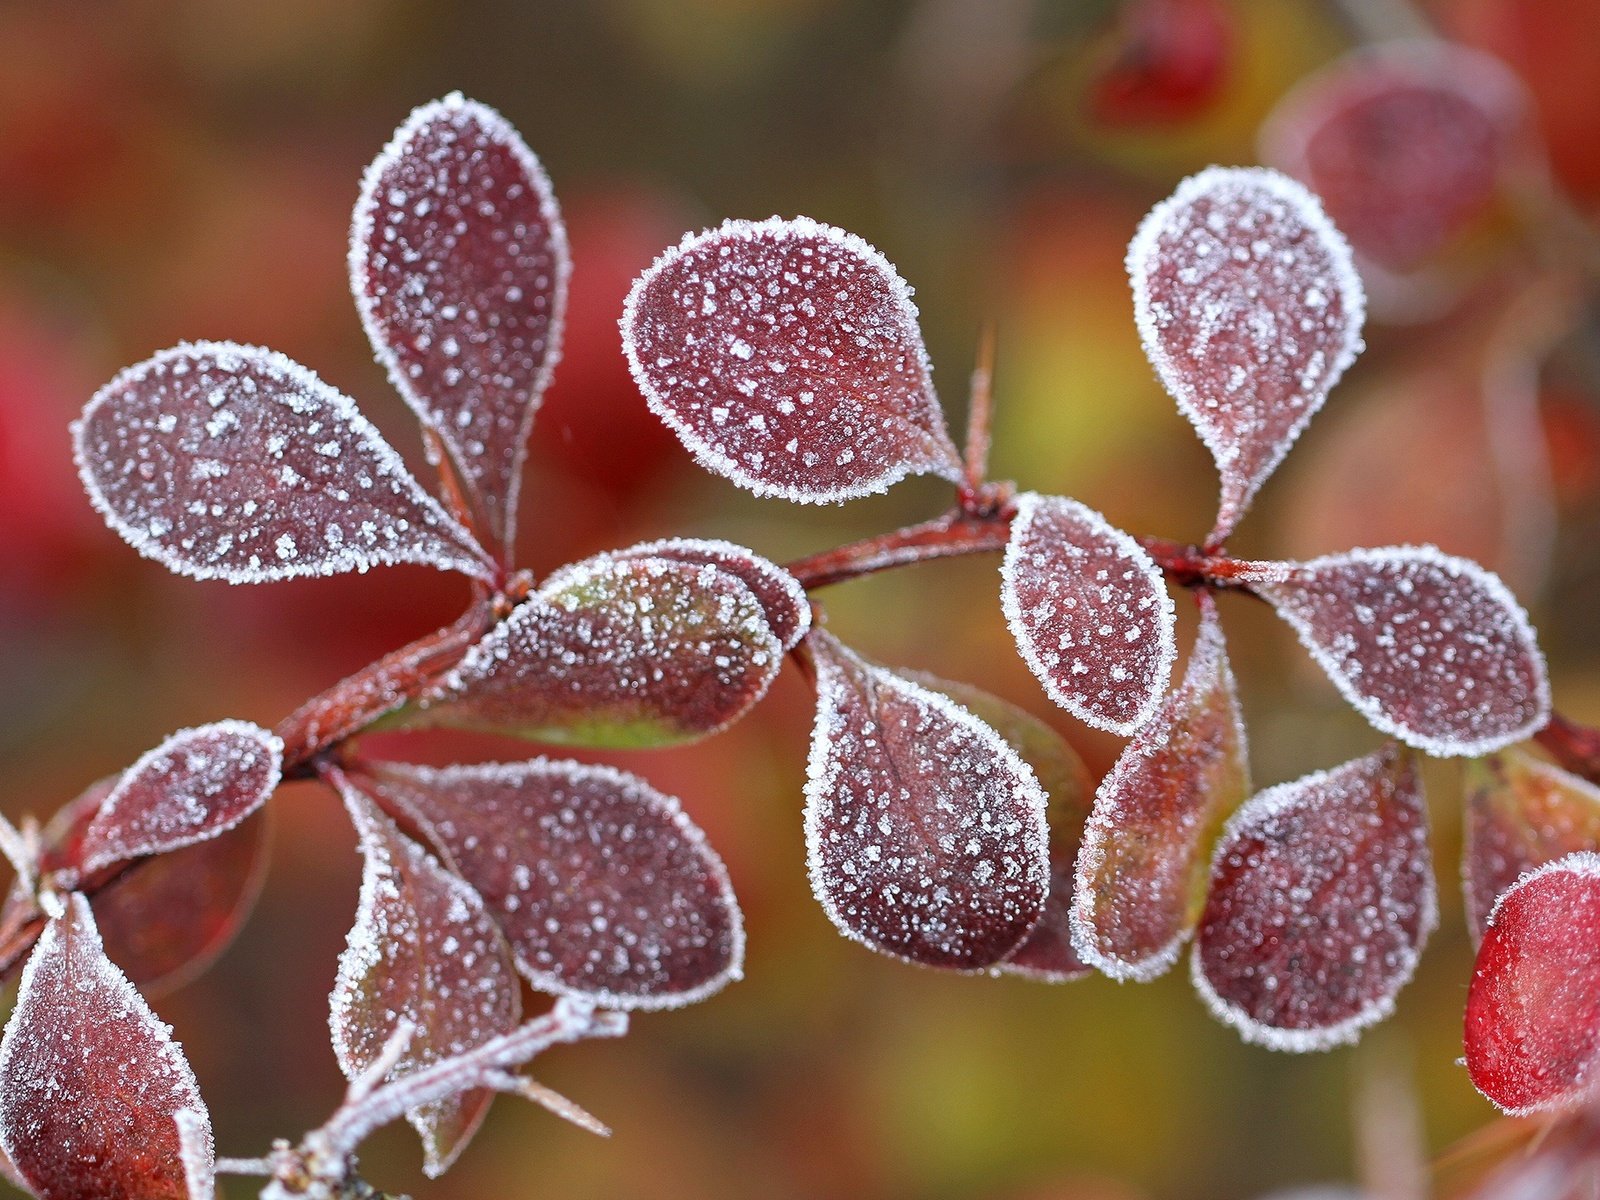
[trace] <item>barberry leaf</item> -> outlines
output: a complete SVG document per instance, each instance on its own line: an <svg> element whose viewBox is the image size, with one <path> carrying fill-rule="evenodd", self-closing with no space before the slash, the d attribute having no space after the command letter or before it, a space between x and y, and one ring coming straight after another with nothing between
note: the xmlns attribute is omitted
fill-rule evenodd
<svg viewBox="0 0 1600 1200"><path fill-rule="evenodd" d="M1222 483L1220 508L1210 542L1220 542L1232 531L1257 492L1360 351L1365 299L1347 244L1306 188L1285 176L1263 168L1210 168L1186 180L1145 218L1130 245L1126 260L1134 295L1136 321L1147 357L1216 460Z"/></svg>
<svg viewBox="0 0 1600 1200"><path fill-rule="evenodd" d="M209 1121L191 1070L179 1046L124 975L106 957L86 898L72 893L47 924L23 971L16 1007L0 1041L0 1146L40 1200L205 1200L209 1193L211 1158ZM196 1114L200 1139L185 1152L175 1117L182 1111Z"/></svg>
<svg viewBox="0 0 1600 1200"><path fill-rule="evenodd" d="M810 503L840 501L882 491L909 474L932 472L957 481L962 468L939 407L910 289L881 253L853 234L803 218L731 222L685 239L665 253L635 282L622 316L623 344L635 379L653 410L706 469L760 495Z"/></svg>
<svg viewBox="0 0 1600 1200"><path fill-rule="evenodd" d="M1408 273L1425 264L1488 208L1526 127L1528 106L1523 86L1503 64L1480 52L1441 40L1415 40L1363 47L1303 81L1278 105L1261 134L1264 160L1298 178L1318 194L1329 216L1349 239L1358 257L1388 272Z"/></svg>
<svg viewBox="0 0 1600 1200"><path fill-rule="evenodd" d="M1548 862L1577 851L1600 851L1600 788L1553 765L1511 748L1490 757L1466 763L1462 874L1468 929L1475 943L1479 943L1496 900L1524 874Z"/></svg>
<svg viewBox="0 0 1600 1200"><path fill-rule="evenodd" d="M781 666L783 653L760 601L739 578L718 567L656 557L624 558L601 556L563 571L482 639L422 705L404 717L408 722L478 729L546 741L595 746L645 746L693 740L726 728L762 697Z"/></svg>
<svg viewBox="0 0 1600 1200"><path fill-rule="evenodd" d="M1276 608L1341 693L1374 727L1434 756L1477 756L1526 738L1548 722L1550 699L1545 662L1526 614L1500 579L1471 561L1442 554L1431 546L1355 550L1302 563L1246 563L1237 577Z"/></svg>
<svg viewBox="0 0 1600 1200"><path fill-rule="evenodd" d="M83 873L139 856L161 854L214 837L240 823L266 801L281 778L282 742L275 735L251 723L229 720L177 732L140 758L119 780L86 830L79 851Z"/></svg>
<svg viewBox="0 0 1600 1200"><path fill-rule="evenodd" d="M1191 963L1194 984L1216 1017L1237 1029L1245 1040L1287 1052L1319 1050L1356 1040L1361 1030L1390 1014L1397 991L1408 981L1437 918L1436 894L1428 847L1426 811L1413 755L1391 744L1378 753L1265 790L1246 802L1230 819L1212 860L1209 894L1197 931Z"/></svg>
<svg viewBox="0 0 1600 1200"><path fill-rule="evenodd" d="M741 975L744 944L742 920L725 868L678 802L631 775L606 767L540 759L527 762L429 768L391 763L372 764L370 781L411 815L469 883L482 895L509 940L518 968L534 987L553 994L583 997L612 1009L659 1009L681 1006L707 997Z"/></svg>
<svg viewBox="0 0 1600 1200"><path fill-rule="evenodd" d="M364 866L357 916L340 959L336 984L330 997L330 1026L335 1054L347 1079L360 1079L378 1061L402 1020L413 1032L385 1078L394 1079L472 1049L517 1027L520 1016L520 987L508 947L478 892L409 838L342 771L331 774L357 829ZM412 1109L405 1115L423 1141L426 1174L433 1179L443 1174L469 1142L486 1113L495 1093L479 1088Z"/></svg>
<svg viewBox="0 0 1600 1200"><path fill-rule="evenodd" d="M1125 736L1147 721L1159 704L1175 658L1174 609L1160 570L1134 539L1079 502L1067 498L1026 493L1019 497L1002 566L1002 608L1023 658L1053 701L1089 725Z"/></svg>
<svg viewBox="0 0 1600 1200"><path fill-rule="evenodd" d="M446 445L466 488L477 528L508 563L514 546L518 495L530 426L559 355L570 265L566 234L549 180L537 159L509 123L495 111L456 93L416 109L366 172L352 222L349 262L352 290L377 358L418 418Z"/></svg>
<svg viewBox="0 0 1600 1200"><path fill-rule="evenodd" d="M138 552L183 575L245 584L333 574L404 562L424 564L488 580L493 572L481 547L423 491L395 453L345 396L293 361L272 351L230 343L181 344L125 370L97 393L73 427L79 473L89 498L111 527Z"/></svg>
<svg viewBox="0 0 1600 1200"><path fill-rule="evenodd" d="M822 630L813 630L807 639L815 667L818 702L808 765L805 823L810 878L815 895L839 931L877 951L926 965L970 970L991 966L1015 951L1043 913L1049 882L1045 796L1030 767L992 729L946 697L866 662Z"/></svg>
<svg viewBox="0 0 1600 1200"><path fill-rule="evenodd" d="M1224 819L1250 792L1245 736L1236 691L1214 602L1201 592L1201 622L1184 679L1135 735L1099 788L1077 863L1072 911L1073 941L1079 956L1113 978L1149 980L1169 969L1199 918L1205 903L1211 848Z"/></svg>
<svg viewBox="0 0 1600 1200"><path fill-rule="evenodd" d="M1573 1105L1590 1093L1600 1052L1600 854L1579 852L1554 860L1524 876L1498 900L1485 931L1468 994L1465 1021L1466 1064L1473 1083L1490 1100L1513 1116Z"/></svg>

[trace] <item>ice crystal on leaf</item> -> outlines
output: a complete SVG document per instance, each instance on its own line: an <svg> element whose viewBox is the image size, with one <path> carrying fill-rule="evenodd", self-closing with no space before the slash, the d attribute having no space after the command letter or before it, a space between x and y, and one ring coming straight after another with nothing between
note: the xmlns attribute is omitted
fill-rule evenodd
<svg viewBox="0 0 1600 1200"><path fill-rule="evenodd" d="M364 870L358 910L330 1000L331 1039L342 1071L354 1081L375 1064L403 1020L414 1030L387 1077L396 1078L471 1050L517 1027L520 1014L519 985L508 948L478 892L403 834L353 782L340 773L333 775L359 834ZM478 1089L410 1110L406 1116L422 1139L429 1178L444 1174L475 1133L493 1098L493 1092Z"/></svg>
<svg viewBox="0 0 1600 1200"><path fill-rule="evenodd" d="M991 728L944 696L860 659L830 635L815 629L806 640L815 666L818 702L808 767L805 822L809 873L814 892L830 919L845 935L876 950L925 965L972 969L993 965L1013 952L1041 917L1049 886L1045 796L1031 769Z"/></svg>
<svg viewBox="0 0 1600 1200"><path fill-rule="evenodd" d="M1468 560L1445 555L1430 546L1355 550L1302 563L1249 563L1238 577L1273 605L1350 703L1377 729L1435 756L1479 756L1528 737L1548 721L1551 703L1544 659L1524 610L1499 578Z"/></svg>
<svg viewBox="0 0 1600 1200"><path fill-rule="evenodd" d="M1524 876L1500 898L1488 922L1468 995L1465 1022L1466 1063L1474 1085L1500 1108L1514 1115L1574 1105L1592 1092L1595 1062L1600 1056L1600 855L1580 851L1551 862Z"/></svg>
<svg viewBox="0 0 1600 1200"><path fill-rule="evenodd" d="M1221 505L1210 541L1222 542L1246 512L1255 493L1279 463L1361 348L1364 296L1345 240L1328 220L1316 198L1290 178L1262 168L1211 168L1186 180L1144 219L1126 253L1138 327L1147 357L1216 460L1222 483Z"/></svg>
<svg viewBox="0 0 1600 1200"><path fill-rule="evenodd" d="M1391 744L1385 751L1260 792L1233 815L1213 856L1207 902L1200 921L1191 962L1194 983L1216 1016L1249 1040L1277 1050L1313 1051L1356 1040L1361 1030L1389 1015L1397 991L1408 981L1438 915L1424 801L1412 755Z"/></svg>
<svg viewBox="0 0 1600 1200"><path fill-rule="evenodd" d="M1249 793L1246 741L1235 688L1214 603L1203 592L1201 623L1185 677L1149 722L1140 727L1098 790L1077 862L1072 913L1073 941L1079 956L1112 977L1145 980L1160 974L1171 965L1198 919L1205 901L1211 847L1222 821Z"/></svg>
<svg viewBox="0 0 1600 1200"><path fill-rule="evenodd" d="M374 764L370 782L412 815L464 879L482 895L510 943L519 970L539 990L583 998L617 1009L661 1009L688 1004L712 994L741 973L744 941L741 917L723 864L675 800L622 771L571 762L538 760L434 769L390 763Z"/></svg>
<svg viewBox="0 0 1600 1200"><path fill-rule="evenodd" d="M1019 496L1002 567L1002 605L1020 652L1053 701L1092 726L1126 736L1150 717L1167 685L1174 655L1174 609L1160 570L1134 539L1109 524L1101 515L1072 499L1031 494Z"/></svg>
<svg viewBox="0 0 1600 1200"><path fill-rule="evenodd" d="M531 423L557 360L570 266L565 231L549 180L517 132L494 110L456 94L417 109L366 172L352 224L350 267L352 291L377 357L420 420L445 445L469 495L476 526L509 563L515 536L517 498Z"/></svg>
<svg viewBox="0 0 1600 1200"><path fill-rule="evenodd" d="M910 289L883 255L858 237L805 218L734 221L684 240L640 276L628 298L622 320L624 347L633 375L651 408L705 468L755 493L808 503L840 501L882 491L909 474L933 472L956 481L962 469L939 407Z"/></svg>
<svg viewBox="0 0 1600 1200"><path fill-rule="evenodd" d="M122 372L95 395L74 427L75 449L84 489L110 525L135 549L181 575L254 584L299 576L323 576L401 562L421 563L486 579L491 572L483 549L420 486L351 400L281 354L237 344L204 342L177 346Z"/></svg>
<svg viewBox="0 0 1600 1200"><path fill-rule="evenodd" d="M135 989L106 956L86 899L73 893L46 926L24 969L17 1002L0 1045L0 1145L36 1196L48 1200L209 1200L212 1186L209 1121L192 1072L180 1048ZM189 1137L181 1140L177 1113L194 1113Z"/></svg>

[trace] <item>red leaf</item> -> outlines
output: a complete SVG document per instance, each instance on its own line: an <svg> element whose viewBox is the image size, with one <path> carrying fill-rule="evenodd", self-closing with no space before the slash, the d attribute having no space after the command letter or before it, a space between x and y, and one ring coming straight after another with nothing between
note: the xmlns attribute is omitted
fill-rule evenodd
<svg viewBox="0 0 1600 1200"><path fill-rule="evenodd" d="M373 782L413 816L487 902L508 938L520 971L540 991L590 998L609 1009L657 1009L681 1006L707 997L741 974L744 942L742 921L724 866L674 798L661 794L636 777L608 768L558 760L433 768L386 763L372 765Z"/></svg>
<svg viewBox="0 0 1600 1200"><path fill-rule="evenodd" d="M250 723L224 721L178 732L136 761L108 794L84 834L79 851L83 873L139 856L161 854L217 836L240 823L266 801L280 781L282 743L276 736Z"/></svg>
<svg viewBox="0 0 1600 1200"><path fill-rule="evenodd" d="M498 113L457 93L415 110L366 173L352 223L350 261L352 289L373 349L411 408L448 449L466 485L479 529L508 562L514 545L518 495L529 430L559 353L570 266L566 235L548 177L518 134Z"/></svg>
<svg viewBox="0 0 1600 1200"><path fill-rule="evenodd" d="M1526 875L1499 899L1484 934L1467 1000L1465 1023L1466 1063L1474 1086L1512 1116L1574 1105L1591 1092L1594 1062L1600 1054L1600 855L1581 851L1558 859Z"/></svg>
<svg viewBox="0 0 1600 1200"><path fill-rule="evenodd" d="M1163 382L1215 458L1222 480L1221 504L1210 542L1223 541L1360 349L1365 299L1346 243L1309 192L1289 178L1268 170L1211 168L1185 181L1147 216L1130 244L1126 262L1133 287L1136 319L1145 351Z"/></svg>
<svg viewBox="0 0 1600 1200"><path fill-rule="evenodd" d="M1478 756L1528 737L1548 721L1550 699L1545 664L1525 612L1498 578L1469 560L1444 555L1430 546L1355 550L1302 563L1249 563L1238 577L1275 606L1341 693L1376 728L1437 756Z"/></svg>
<svg viewBox="0 0 1600 1200"><path fill-rule="evenodd" d="M1396 993L1410 977L1437 916L1434 880L1428 849L1426 811L1412 755L1392 745L1381 752L1259 793L1233 815L1212 860L1209 897L1198 929L1192 963L1194 983L1216 1016L1252 1042L1286 1051L1317 1050L1356 1040L1361 1030L1389 1015Z"/></svg>
<svg viewBox="0 0 1600 1200"><path fill-rule="evenodd" d="M937 401L909 287L880 253L852 234L802 218L759 222L729 221L716 229L687 237L642 275L629 295L622 320L624 346L636 381L652 408L705 468L755 493L808 503L844 500L883 491L909 474L931 472L958 481L961 467Z"/></svg>
<svg viewBox="0 0 1600 1200"><path fill-rule="evenodd" d="M191 1070L181 1050L132 985L106 957L86 899L71 894L61 916L48 922L23 972L17 1003L0 1046L0 1145L38 1197L49 1200L199 1200L211 1194L209 1121ZM203 1137L195 1155L185 1156L175 1118L181 1111L196 1114Z"/></svg>
<svg viewBox="0 0 1600 1200"><path fill-rule="evenodd" d="M114 530L135 549L181 575L239 583L328 575L400 562L421 563L486 579L491 574L481 547L413 479L400 459L346 397L282 354L227 342L178 345L122 372L93 397L73 431L79 472L90 499Z"/></svg>
<svg viewBox="0 0 1600 1200"><path fill-rule="evenodd" d="M337 772L333 776L357 829L364 866L359 906L329 1002L333 1048L345 1075L354 1081L374 1066L402 1020L409 1022L414 1034L385 1078L394 1079L475 1048L518 1026L521 993L509 950L478 892L402 834L354 782ZM470 1141L491 1104L494 1092L478 1089L413 1109L405 1115L422 1139L426 1174L433 1179L443 1174Z"/></svg>
<svg viewBox="0 0 1600 1200"><path fill-rule="evenodd" d="M1072 916L1074 941L1079 957L1114 978L1148 980L1168 970L1197 922L1205 903L1210 851L1224 818L1250 793L1246 741L1234 683L1213 601L1202 592L1202 619L1185 677L1150 721L1140 728L1099 788L1077 863Z"/></svg>
<svg viewBox="0 0 1600 1200"><path fill-rule="evenodd" d="M580 745L640 746L692 740L717 732L740 717L763 696L782 664L782 652L760 602L740 579L719 568L655 557L628 559L600 556L564 570L483 639L410 719L415 723L450 725Z"/></svg>
<svg viewBox="0 0 1600 1200"><path fill-rule="evenodd" d="M1467 763L1462 872L1468 927L1475 943L1480 941L1496 900L1526 872L1575 851L1600 851L1600 789L1574 775L1511 748L1486 759Z"/></svg>
<svg viewBox="0 0 1600 1200"><path fill-rule="evenodd" d="M818 706L809 759L805 824L812 889L829 917L843 934L881 952L930 966L976 969L995 964L1015 950L1042 915L1049 883L1045 797L1030 767L989 727L945 697L865 662L825 632L814 630L807 639L816 667Z"/></svg>
<svg viewBox="0 0 1600 1200"><path fill-rule="evenodd" d="M1169 679L1174 654L1174 609L1160 570L1138 543L1089 508L1071 499L1030 494L1019 496L1002 569L1002 606L1021 654L1053 701L1090 725L1126 737L1154 713Z"/></svg>

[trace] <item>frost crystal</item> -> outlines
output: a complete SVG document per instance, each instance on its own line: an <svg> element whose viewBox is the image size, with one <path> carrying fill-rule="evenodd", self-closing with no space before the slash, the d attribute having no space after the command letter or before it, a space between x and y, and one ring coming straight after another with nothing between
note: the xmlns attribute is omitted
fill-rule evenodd
<svg viewBox="0 0 1600 1200"><path fill-rule="evenodd" d="M755 493L807 503L838 501L880 492L909 474L931 471L957 481L961 467L937 402L910 289L882 254L856 236L810 220L772 218L763 222L733 221L685 240L662 255L636 282L622 314L623 344L635 379L653 411L674 431L703 467Z"/></svg>
<svg viewBox="0 0 1600 1200"><path fill-rule="evenodd" d="M1173 606L1160 571L1141 546L1099 514L1074 500L1028 493L1019 497L1002 568L1002 607L1021 654L1052 700L1091 726L1127 736L1153 714L1168 681L1175 652Z"/></svg>
<svg viewBox="0 0 1600 1200"><path fill-rule="evenodd" d="M1216 460L1222 481L1221 506L1210 541L1224 540L1360 349L1365 300L1348 245L1304 186L1271 170L1212 168L1188 179L1144 219L1126 254L1138 327L1147 357Z"/></svg>
<svg viewBox="0 0 1600 1200"><path fill-rule="evenodd" d="M1041 916L1049 884L1045 796L1029 766L989 727L948 698L865 662L825 632L813 631L808 638L816 668L818 704L808 764L805 827L812 889L829 917L845 935L881 952L926 965L970 969L992 966L1016 949Z"/></svg>

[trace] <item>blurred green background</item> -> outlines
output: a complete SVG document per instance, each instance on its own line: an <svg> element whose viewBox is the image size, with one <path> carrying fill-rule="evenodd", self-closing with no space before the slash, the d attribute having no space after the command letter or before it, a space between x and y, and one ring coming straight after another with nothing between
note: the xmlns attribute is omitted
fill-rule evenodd
<svg viewBox="0 0 1600 1200"><path fill-rule="evenodd" d="M185 338L270 344L348 392L422 472L416 426L373 362L347 293L344 238L361 171L412 107L456 88L503 111L547 164L568 220L575 270L565 357L537 424L523 511L523 561L541 571L608 547L672 533L731 537L779 560L937 514L949 501L940 484L913 480L885 497L825 511L754 500L703 474L647 413L622 364L615 321L632 276L683 233L732 216L809 215L864 235L915 285L938 383L957 429L980 326L998 328L994 475L1081 499L1129 530L1190 539L1208 530L1216 497L1211 462L1142 360L1121 260L1137 220L1183 176L1209 163L1254 163L1257 126L1291 84L1362 39L1425 21L1507 59L1531 81L1556 174L1575 211L1594 213L1600 189L1600 10L1589 0L1459 0L1406 11L1377 0L920 0L628 0L426 3L421 0L0 0L0 770L6 811L45 814L179 727L231 715L270 725L343 674L456 615L462 584L421 569L250 589L185 582L138 558L101 525L78 490L65 427L116 369ZM1248 1047L1205 1014L1182 969L1147 987L1094 978L1063 987L937 974L881 959L838 938L807 890L799 808L811 697L792 670L742 726L697 748L612 758L681 797L727 861L750 925L747 980L691 1011L638 1017L627 1040L559 1050L536 1073L614 1126L605 1142L506 1099L454 1171L428 1184L408 1128L389 1129L363 1155L370 1180L421 1199L452 1197L977 1197L1004 1200L1247 1197L1306 1181L1354 1179L1359 1082L1388 1067L1413 1077L1430 1153L1441 1151L1492 1119L1456 1062L1470 957L1457 888L1459 773L1450 763L1429 768L1443 922L1395 1016L1355 1049L1294 1058ZM1553 334L1540 324L1540 268L1509 241L1458 307L1422 325L1369 327L1369 350L1266 490L1232 546L1243 555L1312 554L1383 541L1433 539L1505 571L1532 610L1551 657L1558 705L1577 719L1600 719L1600 454L1594 308L1565 299ZM225 1154L246 1156L319 1123L342 1091L327 1041L326 1002L360 876L353 836L332 797L296 784L278 797L273 870L254 919L210 974L155 1003L191 1054ZM1008 644L992 560L961 560L849 584L824 595L830 627L873 658L975 682L1021 703L1068 735L1099 774L1119 747L1051 708ZM1379 743L1258 604L1224 605L1260 786L1333 765ZM1491 379L1538 402L1523 491L1485 465L1500 444L1452 398ZM526 757L525 745L415 739L386 745L397 756ZM1512 508L1555 530L1545 566ZM1530 333L1505 316L1531 293ZM1512 348L1480 371L1482 345ZM1470 513L1455 497L1502 497Z"/></svg>

